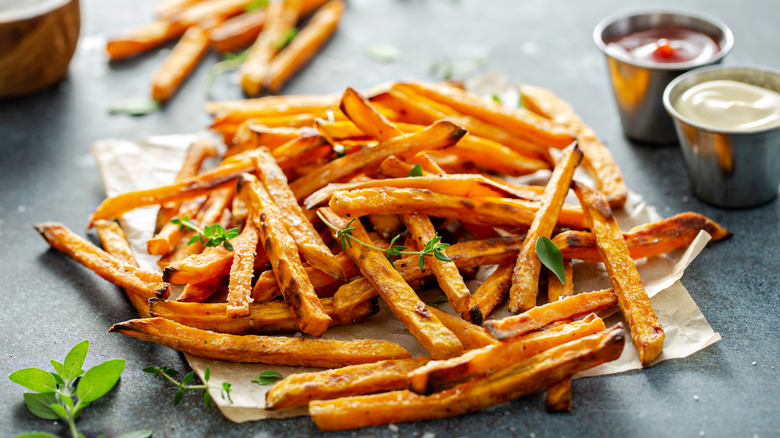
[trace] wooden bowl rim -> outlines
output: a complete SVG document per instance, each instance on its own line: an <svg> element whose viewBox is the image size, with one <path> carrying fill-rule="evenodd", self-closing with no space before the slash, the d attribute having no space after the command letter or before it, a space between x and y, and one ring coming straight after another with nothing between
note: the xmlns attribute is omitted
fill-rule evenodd
<svg viewBox="0 0 780 438"><path fill-rule="evenodd" d="M39 17L54 11L72 2L75 2L79 0L42 0L21 8L8 11L0 11L0 24L12 23Z"/></svg>

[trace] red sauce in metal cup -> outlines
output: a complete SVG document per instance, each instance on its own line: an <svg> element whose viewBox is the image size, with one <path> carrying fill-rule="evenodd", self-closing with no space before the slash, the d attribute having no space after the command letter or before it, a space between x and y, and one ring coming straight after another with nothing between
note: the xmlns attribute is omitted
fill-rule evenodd
<svg viewBox="0 0 780 438"><path fill-rule="evenodd" d="M717 41L712 37L704 33L687 28L676 26L666 26L637 31L604 41L607 46L607 50L610 55L633 61L667 64L675 63L698 62L704 62L715 57L721 48Z"/></svg>

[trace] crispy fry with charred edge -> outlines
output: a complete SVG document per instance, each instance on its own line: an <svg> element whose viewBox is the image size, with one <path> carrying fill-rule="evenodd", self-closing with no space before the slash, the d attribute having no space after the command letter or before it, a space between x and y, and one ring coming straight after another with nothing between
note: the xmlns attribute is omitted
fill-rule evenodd
<svg viewBox="0 0 780 438"><path fill-rule="evenodd" d="M186 284L199 283L228 274L233 260L234 252L221 246L205 248L202 253L193 255L177 262L171 263L163 269L163 281L174 284ZM261 266L268 262L267 254L258 246L258 252L255 258L255 267ZM230 241L234 247L242 240L246 238L244 231L248 231L245 227L241 234Z"/></svg>
<svg viewBox="0 0 780 438"><path fill-rule="evenodd" d="M711 235L713 242L732 236L730 232L717 223L697 213L685 212L656 222L638 226L623 235L632 258L637 259L654 256L685 247L690 245L701 230L705 231ZM569 230L557 235L553 241L560 250L564 259L576 259L597 262L602 260L596 246L596 237L590 232Z"/></svg>
<svg viewBox="0 0 780 438"><path fill-rule="evenodd" d="M455 335L442 324L440 320L429 311L413 289L409 286L401 275L380 252L359 244L353 244L344 249L358 266L365 277L388 305L396 318L404 324L410 332L430 354L433 358L447 358L459 355L462 351L462 345ZM347 221L325 208L321 211L332 224L341 229L347 228ZM370 238L358 220L350 225L356 228L351 232L354 237L364 242L371 244Z"/></svg>
<svg viewBox="0 0 780 438"><path fill-rule="evenodd" d="M285 228L281 219L282 213L258 179L250 174L243 174L238 182L239 192L252 212L250 216L255 218L260 237L285 301L296 319L302 332L320 337L329 327L331 319L325 312L302 265L295 242Z"/></svg>
<svg viewBox="0 0 780 438"><path fill-rule="evenodd" d="M329 401L312 401L309 405L309 413L317 426L324 431L343 430L399 422L444 418L472 412L494 406L533 392L569 377L578 372L618 358L623 350L624 338L622 325L611 329L555 347L484 378L467 382L445 391L428 396L421 396L408 391L399 391L367 396L348 397Z"/></svg>
<svg viewBox="0 0 780 438"><path fill-rule="evenodd" d="M563 262L565 278L564 277L565 283L561 283L557 276L550 270L548 270L548 301L551 302L558 301L559 299L573 296L574 292L573 285L573 265L570 259L564 259Z"/></svg>
<svg viewBox="0 0 780 438"><path fill-rule="evenodd" d="M464 350L471 350L480 348L497 343L499 342L483 328L464 320L460 317L449 314L430 305L427 305L428 310L441 320L444 325L455 334L455 335L462 343Z"/></svg>
<svg viewBox="0 0 780 438"><path fill-rule="evenodd" d="M600 141L594 131L583 122L570 105L548 90L538 87L521 84L520 89L524 105L534 112L550 119L560 125L576 133L579 146L584 154L582 165L594 178L597 188L606 195L610 206L614 208L623 206L627 197L627 188L621 172L608 148Z"/></svg>
<svg viewBox="0 0 780 438"><path fill-rule="evenodd" d="M130 265L137 267L137 263L134 257L128 241L124 232L117 222L113 221L104 221L102 220L95 223L96 230L104 250L109 254L121 262ZM125 290L127 297L136 310L140 318L150 317L149 310L148 299L129 290Z"/></svg>
<svg viewBox="0 0 780 438"><path fill-rule="evenodd" d="M260 179L276 205L282 210L286 212L281 218L288 232L295 242L302 257L313 267L325 272L335 278L346 281L345 274L339 261L330 251L298 203L288 185L287 180L281 168L277 165L276 161L266 148L259 148L256 155L252 159Z"/></svg>
<svg viewBox="0 0 780 438"><path fill-rule="evenodd" d="M409 353L397 344L380 340L361 340L345 341L248 335L221 334L189 327L163 318L149 318L132 320L114 325L109 331L116 332L161 345L199 357L243 363L262 363L273 365L332 368L391 359L410 358Z"/></svg>
<svg viewBox="0 0 780 438"><path fill-rule="evenodd" d="M313 400L329 400L345 397L403 389L408 386L407 373L423 365L429 361L429 356L419 358L388 360L369 364L355 365L326 371L293 374L276 383L266 394L266 409L282 409L307 404Z"/></svg>
<svg viewBox="0 0 780 438"><path fill-rule="evenodd" d="M440 287L447 297L450 304L455 311L459 313L465 311L468 307L470 292L466 286L460 273L454 262L450 261L440 260L435 257L427 257L425 263L433 273L437 280ZM419 215L402 215L402 219L407 228L408 232L415 238L419 247L424 247L426 243L433 239L436 234L434 227L427 216ZM446 256L448 252L446 249L442 251Z"/></svg>
<svg viewBox="0 0 780 438"><path fill-rule="evenodd" d="M209 30L209 39L213 47L220 53L233 52L249 46L254 42L264 26L266 19L266 10L249 12L233 17L214 27Z"/></svg>
<svg viewBox="0 0 780 438"><path fill-rule="evenodd" d="M533 333L504 342L495 343L465 353L458 357L442 361L433 361L409 374L409 389L418 394L429 395L452 387L463 382L491 374L553 347L605 330L604 322L593 313L583 320Z"/></svg>
<svg viewBox="0 0 780 438"><path fill-rule="evenodd" d="M241 86L245 94L251 97L256 96L260 93L268 75L269 65L272 59L284 46L287 33L293 29L300 15L302 4L302 0L283 0L279 2L271 2L268 7L265 26L250 49L248 57L239 70L239 75Z"/></svg>
<svg viewBox="0 0 780 438"><path fill-rule="evenodd" d="M90 223L99 219L115 219L128 211L144 206L160 204L177 200L192 199L206 194L218 188L233 186L237 177L242 173L253 170L251 159L252 151L238 160L234 160L211 170L175 183L171 185L148 189L128 192L105 199L91 216Z"/></svg>
<svg viewBox="0 0 780 438"><path fill-rule="evenodd" d="M175 177L175 181L181 181L187 178L196 176L199 172L205 159L217 156L217 147L212 143L203 139L199 138L191 143L183 160L181 168ZM155 233L159 233L162 228L169 223L171 219L177 216L181 201L172 201L161 206L156 218Z"/></svg>
<svg viewBox="0 0 780 438"><path fill-rule="evenodd" d="M589 228L595 237L598 250L606 269L622 312L630 330L631 336L637 349L643 366L649 366L662 351L665 335L662 325L655 314L634 262L631 258L625 239L620 231L604 194L575 181L572 186L582 205Z"/></svg>
<svg viewBox="0 0 780 438"><path fill-rule="evenodd" d="M469 303L469 309L461 315L463 318L475 324L481 325L486 317L500 304L508 297L511 285L512 275L516 261L516 257L513 261L500 264L496 269L477 289L471 297Z"/></svg>
<svg viewBox="0 0 780 438"><path fill-rule="evenodd" d="M311 172L295 181L290 185L297 198L301 200L328 184L352 173L364 167L377 165L384 159L391 155L413 154L425 150L439 149L453 145L465 134L465 130L447 121L438 121L420 132L397 137L387 141L383 141L375 147L363 149L355 153L331 161L315 172Z"/></svg>
<svg viewBox="0 0 780 438"><path fill-rule="evenodd" d="M351 87L347 87L343 93L340 105L340 109L361 132L380 141L386 141L398 136L404 135L402 131L379 112L367 100Z"/></svg>
<svg viewBox="0 0 780 438"><path fill-rule="evenodd" d="M120 261L73 232L60 223L52 222L34 224L34 227L52 247L65 254L110 282L126 289L146 299L153 297L167 295L169 291L168 284L164 283L159 273L146 271L129 264Z"/></svg>
<svg viewBox="0 0 780 438"><path fill-rule="evenodd" d="M178 23L162 19L159 19L139 26L116 38L109 40L106 45L106 50L110 58L113 60L125 59L166 43L179 37L185 32L186 28Z"/></svg>
<svg viewBox="0 0 780 438"><path fill-rule="evenodd" d="M576 145L565 149L548 182L538 210L526 236L523 247L519 254L514 270L509 295L509 311L515 313L525 311L535 306L538 293L538 282L542 264L536 253L536 244L538 239L542 237L550 238L567 194L576 168L582 158L582 153Z"/></svg>
<svg viewBox="0 0 780 438"><path fill-rule="evenodd" d="M532 308L523 313L498 320L487 320L482 325L494 336L500 340L514 338L534 330L540 329L558 320L572 318L610 308L618 304L618 300L612 288L598 291L577 294L567 298Z"/></svg>
<svg viewBox="0 0 780 438"><path fill-rule="evenodd" d="M573 136L574 130L567 126L556 123L538 115L524 108L511 108L463 90L443 84L439 84L416 82L410 82L403 85L412 89L416 93L448 106L466 115L472 116L488 123L494 124L518 137L522 138L544 147L554 147L562 149L568 146L575 140Z"/></svg>
<svg viewBox="0 0 780 438"><path fill-rule="evenodd" d="M288 307L283 301L274 301L262 303L253 303L249 305L250 315L233 318L226 316L227 303L194 303L151 299L148 306L152 316L165 318L190 327L221 333L240 335L251 334L264 334L299 331L298 325ZM374 298L364 302L348 311L337 316L333 312L332 299L322 299L322 303L326 313L332 317L331 325L343 325L353 323L375 314L379 311L378 298Z"/></svg>
<svg viewBox="0 0 780 438"><path fill-rule="evenodd" d="M270 61L266 78L266 86L270 93L276 93L287 81L297 71L319 50L335 31L337 27L345 6L343 0L331 0L317 11L308 23L280 53Z"/></svg>
<svg viewBox="0 0 780 438"><path fill-rule="evenodd" d="M478 198L468 198L460 196L438 193L426 189L384 188L376 188L334 192L328 205L338 214L350 214L355 217L371 214L419 214L456 219L466 222L500 228L526 228L531 225L539 206L538 202L515 199L482 197ZM558 218L557 225L577 229L586 229L585 219L579 206L564 205Z"/></svg>
<svg viewBox="0 0 780 438"><path fill-rule="evenodd" d="M262 302L269 301L281 295L281 291L276 280L271 271L267 271L259 276L253 287L252 297L257 302ZM305 266L306 272L318 296L323 296L320 291L329 291L331 295L335 289L344 282L329 275L318 269L309 266ZM359 270L347 255L343 252L335 255L344 272L346 278L350 278L360 274Z"/></svg>
<svg viewBox="0 0 780 438"><path fill-rule="evenodd" d="M375 98L378 102L394 110L402 115L402 121L418 124L428 124L435 120L448 119L466 128L470 133L502 144L521 154L534 159L546 161L550 163L555 163L546 146L537 145L526 140L512 135L504 130L474 117L462 114L447 106L434 101L416 93L408 87L402 84L396 84L389 92Z"/></svg>
<svg viewBox="0 0 780 438"><path fill-rule="evenodd" d="M152 79L152 98L159 102L165 102L174 94L184 80L192 71L209 48L208 32L198 27L191 27L185 33L155 73Z"/></svg>
<svg viewBox="0 0 780 438"><path fill-rule="evenodd" d="M479 266L486 264L493 264L505 262L516 258L516 253L522 245L522 238L517 236L507 236L479 241L468 241L454 244L447 248L449 256L460 269ZM334 311L338 313L349 309L353 306L378 294L367 278L360 278L342 286L334 295ZM417 281L427 274L420 271L416 256L409 256L396 261L394 265L398 267L398 271L407 283Z"/></svg>
<svg viewBox="0 0 780 438"><path fill-rule="evenodd" d="M248 219L245 225L247 229L244 238L240 240L234 248L234 255L230 270L229 279L226 313L228 317L234 318L248 316L250 315L250 305L253 301L251 297L254 266L254 262L259 239L259 234L255 224L257 211L252 210Z"/></svg>

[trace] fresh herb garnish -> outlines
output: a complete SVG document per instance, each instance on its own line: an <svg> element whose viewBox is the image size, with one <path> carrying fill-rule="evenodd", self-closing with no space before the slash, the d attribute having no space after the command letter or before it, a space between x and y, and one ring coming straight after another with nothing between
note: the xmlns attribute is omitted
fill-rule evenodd
<svg viewBox="0 0 780 438"><path fill-rule="evenodd" d="M276 43L275 47L277 50L281 50L285 48L295 37L298 33L298 29L294 27L288 29L282 37Z"/></svg>
<svg viewBox="0 0 780 438"><path fill-rule="evenodd" d="M189 245L199 242L205 247L216 247L221 245L232 252L234 248L229 241L239 235L239 228L234 228L226 230L219 224L208 225L203 230L195 224L191 222L189 217L186 216L182 218L174 218L170 221L179 226L180 230L186 229L196 233L188 242Z"/></svg>
<svg viewBox="0 0 780 438"><path fill-rule="evenodd" d="M85 371L82 367L89 348L89 342L85 340L73 346L62 362L51 360L55 373L36 368L28 368L15 371L9 376L10 380L34 392L24 394L25 403L30 412L40 418L51 420L61 420L67 423L72 438L81 437L76 428L75 422L84 408L111 390L120 378L125 366L125 359L112 359L97 365ZM153 431L142 430L131 433L141 437L150 437ZM50 437L54 435L39 432L22 436Z"/></svg>
<svg viewBox="0 0 780 438"><path fill-rule="evenodd" d="M496 94L493 94L491 97L493 102L495 102L499 104L503 104L502 103L500 96Z"/></svg>
<svg viewBox="0 0 780 438"><path fill-rule="evenodd" d="M150 98L133 98L113 103L109 108L109 114L125 114L133 116L140 116L149 114L156 111L160 108L160 103Z"/></svg>
<svg viewBox="0 0 780 438"><path fill-rule="evenodd" d="M204 397L204 402L207 407L211 407L212 399L208 389L214 388L209 384L210 374L210 368L206 367L204 374L204 384L196 385L191 384L195 376L195 371L189 373L182 378L182 382L179 382L172 377L179 374L175 369L168 368L163 366L161 367L150 366L142 369L144 372L152 374L154 378L160 378L167 379L178 387L178 391L174 395L174 405L178 405L181 401L184 395L190 390L196 390L200 389L205 390ZM231 384L224 381L220 390L223 399L226 399L232 403L232 399L230 398Z"/></svg>
<svg viewBox="0 0 780 438"><path fill-rule="evenodd" d="M419 177L423 176L423 170L420 164L415 164L410 170L407 176L410 177Z"/></svg>
<svg viewBox="0 0 780 438"><path fill-rule="evenodd" d="M384 63L391 63L396 61L401 57L401 52L396 46L381 44L369 44L364 48L364 52L367 57L377 62Z"/></svg>
<svg viewBox="0 0 780 438"><path fill-rule="evenodd" d="M425 303L424 304L438 306L436 305L442 304L448 302L448 297L447 299L446 295L442 294L433 300Z"/></svg>
<svg viewBox="0 0 780 438"><path fill-rule="evenodd" d="M327 226L335 231L338 238L343 249L347 250L347 244L351 249L353 241L369 248L385 253L387 258L393 266L394 261L392 257L400 257L404 255L418 255L420 269L424 271L424 263L425 257L434 257L443 261L452 261L442 251L451 245L444 243L440 243L441 237L436 233L431 240L427 242L422 251L406 251L407 247L394 244L400 238L400 234L393 237L390 242L390 246L386 249L380 248L362 241L352 235L352 231L356 228L352 225L357 218L352 218L344 229L340 229L325 219L319 211L317 214L323 222Z"/></svg>
<svg viewBox="0 0 780 438"><path fill-rule="evenodd" d="M238 69L246 60L248 57L250 49L239 52L227 53L223 58L223 60L217 63L210 68L207 74L205 81L207 85L213 83L218 75L222 73Z"/></svg>
<svg viewBox="0 0 780 438"><path fill-rule="evenodd" d="M258 376L253 377L251 381L258 384L262 386L270 384L279 379L283 378L282 374L276 371L272 370L264 370Z"/></svg>
<svg viewBox="0 0 780 438"><path fill-rule="evenodd" d="M247 6L245 7L245 11L248 12L252 12L261 10L268 6L269 2L269 0L251 0Z"/></svg>
<svg viewBox="0 0 780 438"><path fill-rule="evenodd" d="M565 283L565 273L562 255L557 246L547 237L541 236L536 241L535 247L537 255L542 263L555 274L561 283Z"/></svg>

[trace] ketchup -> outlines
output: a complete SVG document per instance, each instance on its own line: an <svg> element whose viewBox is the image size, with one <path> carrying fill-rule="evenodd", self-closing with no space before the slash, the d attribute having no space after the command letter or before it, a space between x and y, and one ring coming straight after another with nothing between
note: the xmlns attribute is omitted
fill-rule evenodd
<svg viewBox="0 0 780 438"><path fill-rule="evenodd" d="M707 61L712 58L721 50L717 41L707 34L687 28L676 26L665 26L638 31L604 41L607 45L607 50L610 54L636 61L665 64Z"/></svg>

